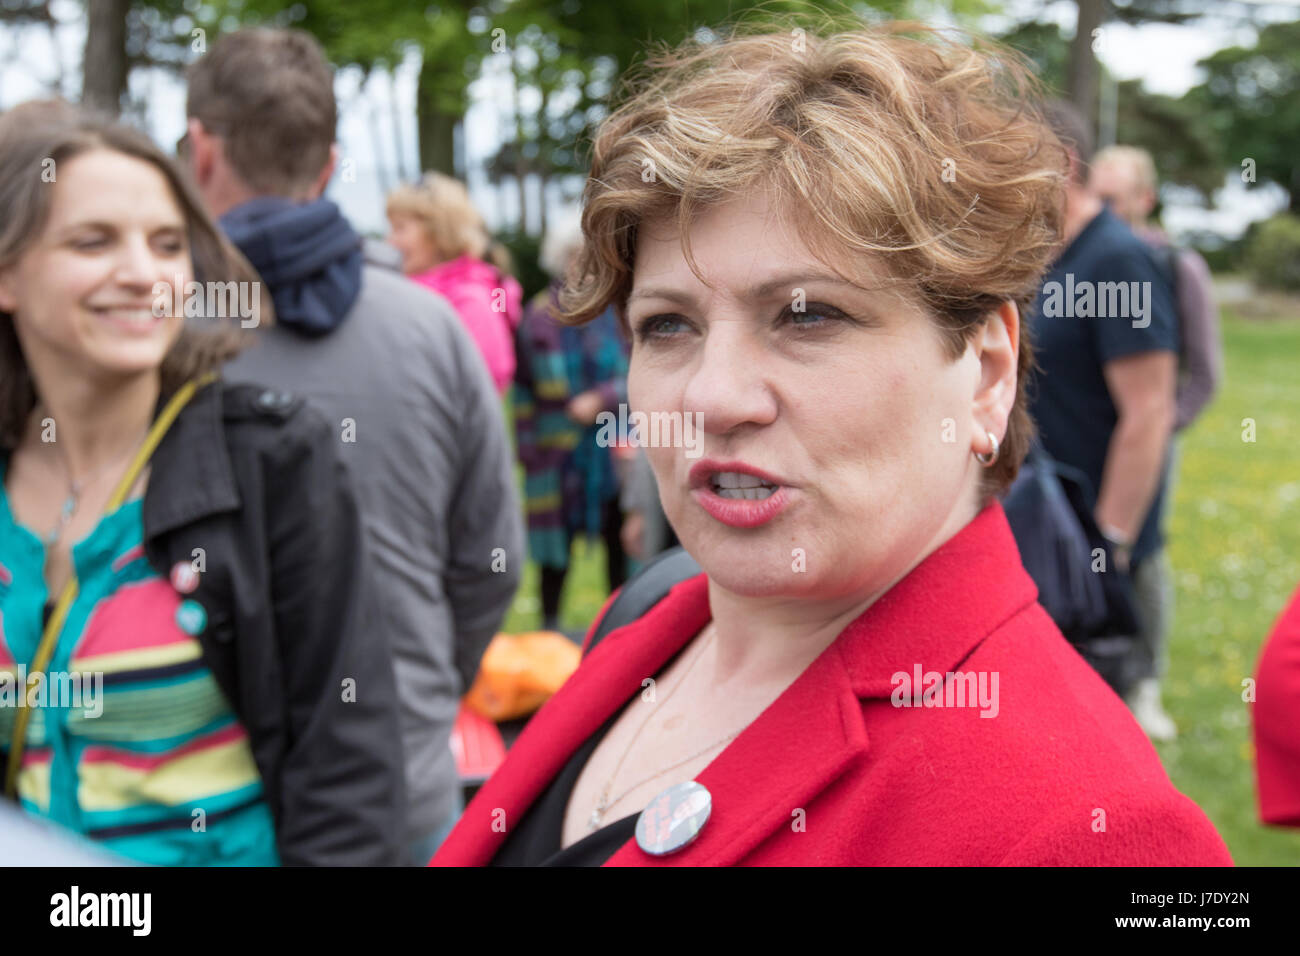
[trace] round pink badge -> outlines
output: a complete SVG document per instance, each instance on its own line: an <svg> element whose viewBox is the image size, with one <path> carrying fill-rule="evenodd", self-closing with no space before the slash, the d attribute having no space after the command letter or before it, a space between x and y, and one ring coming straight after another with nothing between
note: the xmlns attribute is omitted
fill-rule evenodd
<svg viewBox="0 0 1300 956"><path fill-rule="evenodd" d="M178 561L171 570L170 577L172 585L177 592L184 594L192 593L197 587L199 580L199 574L188 561Z"/></svg>

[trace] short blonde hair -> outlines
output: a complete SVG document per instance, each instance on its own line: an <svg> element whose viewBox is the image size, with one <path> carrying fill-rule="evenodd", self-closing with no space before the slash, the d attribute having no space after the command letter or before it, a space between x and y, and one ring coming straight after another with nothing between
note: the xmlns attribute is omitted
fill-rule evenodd
<svg viewBox="0 0 1300 956"><path fill-rule="evenodd" d="M490 244L490 238L482 216L472 202L466 186L458 180L437 172L427 172L418 184L401 184L387 198L386 211L389 216L404 215L420 222L444 259L453 259L465 255L480 259L486 258Z"/></svg>
<svg viewBox="0 0 1300 956"><path fill-rule="evenodd" d="M587 242L560 299L566 322L585 323L613 304L625 322L639 225L647 219L675 215L691 263L688 226L698 210L766 188L796 217L806 241L823 260L853 282L852 264L878 258L892 281L919 298L935 320L954 361L993 309L1013 300L1024 315L1060 242L1067 154L1035 109L1039 89L1022 57L1007 49L988 45L983 51L916 24L894 24L820 35L800 29L741 34L713 44L696 40L652 56L631 82L631 97L608 117L597 132L584 199L583 228ZM1033 438L1024 386L1032 367L1032 348L1022 330L1018 393L998 462L986 472L985 496L1010 484Z"/></svg>
<svg viewBox="0 0 1300 956"><path fill-rule="evenodd" d="M1105 163L1117 163L1126 165L1134 171L1138 186L1144 190L1155 193L1158 183L1156 168L1151 154L1146 150L1138 147L1122 145L1113 145L1100 150L1095 156L1092 163L1094 168Z"/></svg>

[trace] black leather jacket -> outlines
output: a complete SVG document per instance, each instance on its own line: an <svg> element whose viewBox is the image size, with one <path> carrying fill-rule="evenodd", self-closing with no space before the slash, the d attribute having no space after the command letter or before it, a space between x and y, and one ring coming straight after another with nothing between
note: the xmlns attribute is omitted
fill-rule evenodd
<svg viewBox="0 0 1300 956"><path fill-rule="evenodd" d="M404 862L405 787L396 693L389 647L378 636L361 526L348 475L337 455L335 430L298 397L257 387L216 382L197 391L154 452L143 508L145 547L150 564L166 578L180 561L202 570L191 594L207 610L207 627L198 635L206 662L246 728L275 822L280 858L284 865L390 865Z"/></svg>

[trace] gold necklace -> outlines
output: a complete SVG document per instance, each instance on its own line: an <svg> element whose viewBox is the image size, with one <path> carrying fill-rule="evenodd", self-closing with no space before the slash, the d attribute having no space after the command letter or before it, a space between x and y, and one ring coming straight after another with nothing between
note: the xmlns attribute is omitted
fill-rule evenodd
<svg viewBox="0 0 1300 956"><path fill-rule="evenodd" d="M725 737L717 741L700 751L650 776L645 778L623 792L620 796L605 804L601 811L600 818L593 812L593 819L588 828L595 830L599 826L604 812L616 805L642 785L679 767L703 755L718 746L726 744L739 735L740 731L734 731Z"/></svg>
<svg viewBox="0 0 1300 956"><path fill-rule="evenodd" d="M639 727L620 757L611 775L602 788L597 802L588 821L588 830L593 831L599 828L607 811L641 785L690 761L738 735L737 731L715 742L708 747L642 780L624 792L615 800L609 800L609 791L629 753L643 731L653 717L653 709ZM707 650L707 643L691 661L678 683L673 686L662 702L666 704L672 696L685 682L691 671ZM710 641L717 634L714 627L709 636Z"/></svg>

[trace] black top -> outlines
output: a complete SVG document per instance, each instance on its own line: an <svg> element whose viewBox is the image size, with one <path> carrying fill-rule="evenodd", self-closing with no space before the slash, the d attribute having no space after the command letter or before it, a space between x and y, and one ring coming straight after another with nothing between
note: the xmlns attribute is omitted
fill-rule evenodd
<svg viewBox="0 0 1300 956"><path fill-rule="evenodd" d="M601 866L634 834L638 812L608 824L566 848L561 849L564 818L571 793L589 757L619 717L621 712L615 714L577 750L528 811L489 864L493 866Z"/></svg>
<svg viewBox="0 0 1300 956"><path fill-rule="evenodd" d="M626 709L626 703L579 747L514 829L488 865L493 866L601 866L634 835L640 809L606 825L566 848L561 849L564 818L573 788L592 753ZM659 671L666 671L681 651ZM627 703L636 702L640 693L639 689Z"/></svg>

